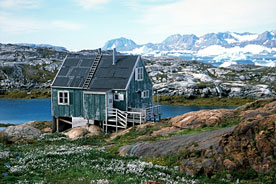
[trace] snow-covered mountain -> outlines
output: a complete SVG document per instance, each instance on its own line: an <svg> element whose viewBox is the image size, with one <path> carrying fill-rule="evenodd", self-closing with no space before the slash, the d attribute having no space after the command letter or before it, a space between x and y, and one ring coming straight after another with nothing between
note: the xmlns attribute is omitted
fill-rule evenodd
<svg viewBox="0 0 276 184"><path fill-rule="evenodd" d="M130 51L141 46L138 45L133 41L129 39L127 39L123 37L120 38L116 39L113 39L105 43L104 47L101 49L105 50L109 50L115 48L119 51Z"/></svg>
<svg viewBox="0 0 276 184"><path fill-rule="evenodd" d="M199 37L193 34L187 35L176 34L168 37L160 43L150 43L139 45L130 39L122 38L114 39L107 42L103 48L105 51L116 47L117 50L128 54L139 54L149 56L172 56L196 60L217 65L227 66L233 64L250 64L270 66L276 66L276 31L266 31L260 34L246 32L244 33L229 32L209 33Z"/></svg>

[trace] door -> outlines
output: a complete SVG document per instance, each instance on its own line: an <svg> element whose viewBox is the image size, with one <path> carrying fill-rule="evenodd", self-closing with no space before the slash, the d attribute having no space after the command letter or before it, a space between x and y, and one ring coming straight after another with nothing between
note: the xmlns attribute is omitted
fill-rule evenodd
<svg viewBox="0 0 276 184"><path fill-rule="evenodd" d="M86 119L93 120L97 120L104 121L105 119L105 95L103 94L84 94L84 102L83 100L84 106L84 116Z"/></svg>
<svg viewBox="0 0 276 184"><path fill-rule="evenodd" d="M110 92L108 93L107 94L107 107L109 108L113 108L113 94L114 93ZM112 113L112 111L108 111L108 115L111 115Z"/></svg>

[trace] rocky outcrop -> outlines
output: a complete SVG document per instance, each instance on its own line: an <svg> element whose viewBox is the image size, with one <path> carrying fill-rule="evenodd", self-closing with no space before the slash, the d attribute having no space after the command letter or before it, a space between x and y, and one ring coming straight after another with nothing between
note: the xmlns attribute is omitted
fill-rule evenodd
<svg viewBox="0 0 276 184"><path fill-rule="evenodd" d="M18 142L31 141L38 138L42 133L41 131L31 126L24 124L23 125L11 126L8 127L3 131L6 137L6 141L11 142Z"/></svg>
<svg viewBox="0 0 276 184"><path fill-rule="evenodd" d="M234 97L257 98L266 98L275 96L275 92L273 89L276 84L275 81L269 79L276 79L275 68L271 68L251 65L244 65L232 66L228 68L219 68L206 64L193 61L186 61L181 59L177 59L162 57L164 58L143 57L147 62L146 66L150 77L151 77L154 84L154 88L157 89L160 94L172 96L182 96L187 98L204 97Z"/></svg>
<svg viewBox="0 0 276 184"><path fill-rule="evenodd" d="M276 161L276 99L270 99L258 100L240 107L234 110L227 111L221 110L214 112L213 110L188 113L171 119L172 127L166 127L155 131L150 135L161 136L175 130L176 126L180 130L184 128L193 129L203 127L210 118L212 123L208 125L218 125L225 119L230 119L233 117L240 119L240 123L236 126L212 131L195 134L187 134L179 136L175 136L162 140L150 142L140 142L133 145L127 145L123 146L119 149L120 155L132 155L149 158L153 157L164 158L177 157L180 171L193 176L203 173L207 176L210 177L218 172L224 171L228 172L227 178L232 178L230 172L241 172L250 170L259 173L267 174L276 171L275 165ZM217 117L214 122L213 117Z"/></svg>
<svg viewBox="0 0 276 184"><path fill-rule="evenodd" d="M235 110L222 109L218 109L216 110L203 110L194 112L190 112L183 115L177 116L171 119L170 122L171 122L173 126L178 127L183 129L187 129L192 128L192 129L197 128L201 128L205 126L216 126L222 123L222 120L224 120L228 118L233 118L235 114Z"/></svg>
<svg viewBox="0 0 276 184"><path fill-rule="evenodd" d="M177 136L164 140L153 142L141 142L130 146L128 145L119 149L121 150L120 154L123 155L132 155L140 157L157 157L164 156L170 154L177 154L178 152L193 148L197 150L201 150L210 148L211 147L218 147L219 142L224 134L230 132L235 128L234 127L228 128L197 134L189 134L185 135Z"/></svg>
<svg viewBox="0 0 276 184"><path fill-rule="evenodd" d="M275 112L276 108L274 108L274 114L267 110L274 106L275 107L276 102L272 102L263 107L256 109L255 111L251 110L244 112L242 116L244 121L237 126L233 132L229 134L221 140L220 144L223 148L225 156L232 158L234 163L243 167L248 165L258 173L268 173L276 170L274 166L276 162L275 158L276 154L276 116Z"/></svg>

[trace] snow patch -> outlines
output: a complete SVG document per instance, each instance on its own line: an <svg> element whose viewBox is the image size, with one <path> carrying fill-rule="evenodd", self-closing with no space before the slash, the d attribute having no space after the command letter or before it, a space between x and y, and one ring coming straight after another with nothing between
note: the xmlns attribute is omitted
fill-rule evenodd
<svg viewBox="0 0 276 184"><path fill-rule="evenodd" d="M232 66L230 65L235 65L238 63L234 61L227 61L222 64L218 66L221 67L226 68Z"/></svg>
<svg viewBox="0 0 276 184"><path fill-rule="evenodd" d="M255 65L260 66L275 67L276 67L276 61L268 60L265 60L261 61L254 61Z"/></svg>
<svg viewBox="0 0 276 184"><path fill-rule="evenodd" d="M208 56L212 55L213 56L225 54L231 54L236 55L234 54L244 53L259 54L263 52L271 53L271 52L275 50L259 45L251 44L244 47L240 47L238 46L230 48L226 48L219 45L214 45L210 46L198 51L198 56Z"/></svg>
<svg viewBox="0 0 276 184"><path fill-rule="evenodd" d="M251 41L257 39L258 35L259 34L252 34L244 35L240 35L235 33L231 33L231 34L234 38L238 39L239 42L247 41Z"/></svg>
<svg viewBox="0 0 276 184"><path fill-rule="evenodd" d="M218 55L222 54L226 52L226 48L223 47L219 45L213 45L211 46L210 46L198 51L197 55L200 56L207 56L214 55Z"/></svg>
<svg viewBox="0 0 276 184"><path fill-rule="evenodd" d="M233 39L225 39L229 45L230 44L232 43L239 42L237 40Z"/></svg>

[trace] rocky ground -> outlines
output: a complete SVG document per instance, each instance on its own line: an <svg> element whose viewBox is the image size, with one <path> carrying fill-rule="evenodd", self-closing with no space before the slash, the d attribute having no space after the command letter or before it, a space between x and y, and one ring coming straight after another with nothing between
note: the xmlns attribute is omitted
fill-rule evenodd
<svg viewBox="0 0 276 184"><path fill-rule="evenodd" d="M172 118L164 119L160 122L153 122L129 128L120 132L111 134L103 135L100 128L93 125L74 128L64 133L69 139L74 140L88 141L88 145L90 144L113 154L124 156L135 156L151 163L176 168L185 175L189 175L195 177L205 176L211 178L225 178L230 181L243 180L247 182L260 181L263 183L271 183L275 182L276 170L276 98L262 99L247 104L231 110L222 109L212 110L204 110L188 113ZM20 142L29 143L46 133L51 131L51 122L31 122L23 125L11 126L5 129L0 135L1 140L7 143L16 142Z"/></svg>
<svg viewBox="0 0 276 184"><path fill-rule="evenodd" d="M180 170L188 175L199 175L204 174L210 177L222 171L226 172L229 179L238 172L245 173L247 178L250 171L253 177L255 173L264 174L275 173L276 169L276 99L268 99L257 101L240 107L234 110L207 110L189 113L170 119L171 125L168 127L159 129L159 134L169 138L163 140L150 142L146 141L139 142L131 145L125 145L119 148L121 155L134 155L140 157L149 158L170 159L176 156L175 162L180 166ZM179 132L192 129L199 129L207 126L211 127L225 124L233 121L235 125L228 128L224 128L201 133L180 135L169 137L170 134L175 135L175 132ZM155 136L154 132L146 138L148 139Z"/></svg>
<svg viewBox="0 0 276 184"><path fill-rule="evenodd" d="M146 67L150 76L154 84L154 88L161 94L172 96L183 96L188 98L201 97L228 97L263 98L275 96L276 77L275 68L266 67L249 65L236 65L225 68L213 67L215 66L194 61L186 61L182 59L170 58L163 57L159 58L149 57L144 58L147 64Z"/></svg>
<svg viewBox="0 0 276 184"><path fill-rule="evenodd" d="M188 61L181 59L162 57L143 57L148 72L153 82L155 90L156 88L159 94L174 96L183 96L188 98L201 97L228 97L263 98L275 96L276 76L276 68L247 65L232 66L227 68L220 68L194 61ZM97 50L85 50L77 52L71 52L64 50L59 50L52 48L48 48L20 46L8 44L0 44L0 93L4 91L19 90L48 89L54 77L66 55L95 55ZM105 51L104 54L110 54L110 51Z"/></svg>

